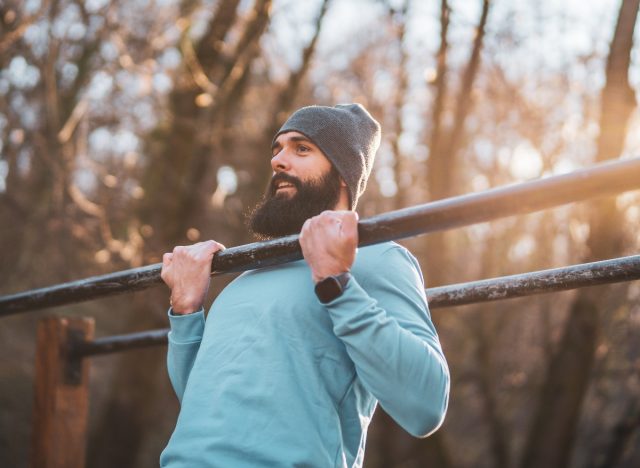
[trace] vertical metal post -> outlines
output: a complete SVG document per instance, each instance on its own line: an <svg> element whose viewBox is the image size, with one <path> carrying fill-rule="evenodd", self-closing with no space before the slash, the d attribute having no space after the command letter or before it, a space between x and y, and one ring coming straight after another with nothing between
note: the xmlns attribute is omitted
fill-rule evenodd
<svg viewBox="0 0 640 468"><path fill-rule="evenodd" d="M94 332L94 320L89 318L74 318L46 317L39 322L37 333L37 346L36 355L31 468L83 468L85 464L86 439L88 419L88 400L89 360L73 356L72 349L76 343L91 340Z"/></svg>

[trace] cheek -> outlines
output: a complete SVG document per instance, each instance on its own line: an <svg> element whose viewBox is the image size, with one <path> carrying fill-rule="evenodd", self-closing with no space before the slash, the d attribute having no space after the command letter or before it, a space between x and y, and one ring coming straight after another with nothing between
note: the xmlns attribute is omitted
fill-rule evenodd
<svg viewBox="0 0 640 468"><path fill-rule="evenodd" d="M301 158L299 169L300 177L305 180L317 179L328 173L331 168L331 164L327 158L322 155L311 155L305 158Z"/></svg>

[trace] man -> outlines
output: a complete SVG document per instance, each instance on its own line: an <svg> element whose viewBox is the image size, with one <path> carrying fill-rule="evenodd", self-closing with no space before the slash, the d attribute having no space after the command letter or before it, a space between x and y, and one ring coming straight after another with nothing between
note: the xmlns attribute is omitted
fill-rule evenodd
<svg viewBox="0 0 640 468"><path fill-rule="evenodd" d="M239 276L216 298L205 321L202 305L208 288L213 254L225 247L213 241L177 248L163 256L162 278L171 289L168 365L170 378L182 406L174 432L160 459L163 467L239 467L309 466L326 467L362 466L367 428L377 403L413 436L423 437L435 431L442 422L448 402L449 373L426 303L423 281L417 261L406 249L392 242L357 249L357 200L364 190L380 140L380 126L361 105L311 106L296 111L274 137L271 163L274 175L264 198L251 217L251 230L264 238L299 232L304 260L248 272Z"/></svg>

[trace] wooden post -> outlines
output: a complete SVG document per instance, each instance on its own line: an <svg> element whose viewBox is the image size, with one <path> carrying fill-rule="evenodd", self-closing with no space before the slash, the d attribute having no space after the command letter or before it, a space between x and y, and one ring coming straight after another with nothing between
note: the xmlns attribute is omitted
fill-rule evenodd
<svg viewBox="0 0 640 468"><path fill-rule="evenodd" d="M88 395L89 361L71 354L74 343L91 340L94 332L94 320L89 318L74 318L46 317L39 322L37 333L32 449L31 468L83 468L85 464L86 434L88 418Z"/></svg>

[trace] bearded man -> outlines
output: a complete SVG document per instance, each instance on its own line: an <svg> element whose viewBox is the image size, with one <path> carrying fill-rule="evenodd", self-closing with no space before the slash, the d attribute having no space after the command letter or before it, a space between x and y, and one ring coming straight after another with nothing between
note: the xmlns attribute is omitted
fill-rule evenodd
<svg viewBox="0 0 640 468"><path fill-rule="evenodd" d="M426 437L440 426L447 408L449 389L449 371L429 313L419 263L406 249L392 242L357 249L358 238L356 204L365 187L380 140L380 126L360 104L331 106L309 106L295 112L273 138L271 165L274 174L264 197L250 218L250 229L263 239L299 233L304 260L243 273L226 287L214 301L205 320L203 302L208 289L213 255L225 247L213 240L175 249L163 257L162 277L171 290L168 372L182 408L174 432L159 461L163 467L341 467L362 465L368 425L378 403L402 427L415 437Z"/></svg>

